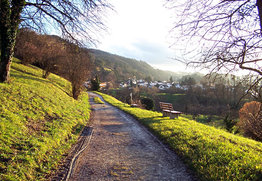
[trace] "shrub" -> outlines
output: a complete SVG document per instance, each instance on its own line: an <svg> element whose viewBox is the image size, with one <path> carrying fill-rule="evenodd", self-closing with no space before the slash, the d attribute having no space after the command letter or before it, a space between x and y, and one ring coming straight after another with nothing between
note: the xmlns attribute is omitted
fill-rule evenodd
<svg viewBox="0 0 262 181"><path fill-rule="evenodd" d="M240 110L239 113L240 120L238 124L239 128L243 130L245 135L250 137L254 139L262 141L262 109L261 104L260 102L252 101L253 102L245 103L243 106Z"/></svg>
<svg viewBox="0 0 262 181"><path fill-rule="evenodd" d="M232 132L234 127L236 124L237 123L236 120L234 120L229 117L229 115L228 115L223 119L225 120L223 120L226 127L227 131Z"/></svg>
<svg viewBox="0 0 262 181"><path fill-rule="evenodd" d="M100 89L100 80L97 75L94 80L93 78L91 81L91 89L94 91L99 91Z"/></svg>
<svg viewBox="0 0 262 181"><path fill-rule="evenodd" d="M141 101L142 105L148 110L153 110L154 108L154 101L150 98L142 98Z"/></svg>

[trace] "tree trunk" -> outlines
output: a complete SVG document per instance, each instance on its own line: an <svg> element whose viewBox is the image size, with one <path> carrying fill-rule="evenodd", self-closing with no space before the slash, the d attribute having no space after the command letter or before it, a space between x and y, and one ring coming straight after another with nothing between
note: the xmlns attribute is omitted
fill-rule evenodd
<svg viewBox="0 0 262 181"><path fill-rule="evenodd" d="M48 70L43 70L43 73L42 78L47 79L51 72Z"/></svg>
<svg viewBox="0 0 262 181"><path fill-rule="evenodd" d="M262 35L262 0L257 0L256 4L258 11L259 18L260 22L260 31Z"/></svg>
<svg viewBox="0 0 262 181"><path fill-rule="evenodd" d="M16 34L11 33L7 31L1 33L1 56L0 73L0 82L4 82L9 80L10 69L11 63L13 56L15 42L15 38L11 38L16 36L14 35Z"/></svg>
<svg viewBox="0 0 262 181"><path fill-rule="evenodd" d="M3 47L1 51L1 56L0 73L0 82L4 82L9 80L10 75L8 74L10 74L10 70L11 62L13 55L12 51L13 51L12 49Z"/></svg>
<svg viewBox="0 0 262 181"><path fill-rule="evenodd" d="M79 82L73 82L71 83L72 85L72 91L73 97L76 101L77 100L81 92L81 86Z"/></svg>
<svg viewBox="0 0 262 181"><path fill-rule="evenodd" d="M24 6L25 2L24 0L15 0L11 1L11 5L9 0L1 0L0 3L0 18L1 16L0 23L1 45L1 53L0 74L0 82L4 82L9 80L10 74L10 68L13 56L17 30L20 22L20 15Z"/></svg>

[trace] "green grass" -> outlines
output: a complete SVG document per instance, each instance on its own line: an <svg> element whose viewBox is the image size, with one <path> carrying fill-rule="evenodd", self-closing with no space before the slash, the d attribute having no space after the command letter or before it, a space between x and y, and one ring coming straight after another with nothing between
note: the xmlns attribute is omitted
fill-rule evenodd
<svg viewBox="0 0 262 181"><path fill-rule="evenodd" d="M70 83L61 77L51 74L48 79L41 78L42 74L42 70L32 66L21 65L17 59L12 63L11 74L11 83L0 83L0 90L1 94L0 99L1 103L0 108L0 180L42 180L58 167L59 162L77 139L82 128L88 123L90 108L88 101L88 95L84 92L77 101L70 97L71 87Z"/></svg>
<svg viewBox="0 0 262 181"><path fill-rule="evenodd" d="M162 100L164 101L162 102L168 102L172 103L176 102L183 101L183 98L184 100L186 94L178 94L162 93L158 93L158 95L161 99Z"/></svg>
<svg viewBox="0 0 262 181"><path fill-rule="evenodd" d="M108 95L100 93L106 101L115 106L134 116L143 124L147 127L156 135L173 149L196 174L200 180L257 180L262 180L262 143L249 139L231 134L225 131L211 127L183 117L171 120L167 117L162 117L161 113L131 107L127 104L123 103Z"/></svg>
<svg viewBox="0 0 262 181"><path fill-rule="evenodd" d="M197 115L194 119L193 115L186 114L188 115L182 114L181 116L188 119L192 120L196 120L198 122L209 126L213 126L213 127L221 129L226 130L226 126L225 124L222 116L212 115Z"/></svg>
<svg viewBox="0 0 262 181"><path fill-rule="evenodd" d="M94 100L95 103L100 104L104 104L104 103L99 97L95 97Z"/></svg>
<svg viewBox="0 0 262 181"><path fill-rule="evenodd" d="M112 69L104 67L104 70L108 72L112 72Z"/></svg>

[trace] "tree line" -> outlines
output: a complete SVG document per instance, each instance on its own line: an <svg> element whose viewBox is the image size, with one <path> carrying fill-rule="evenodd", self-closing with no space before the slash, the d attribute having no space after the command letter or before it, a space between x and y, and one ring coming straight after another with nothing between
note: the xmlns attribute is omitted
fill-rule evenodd
<svg viewBox="0 0 262 181"><path fill-rule="evenodd" d="M111 5L103 0L98 0L94 1L90 0L85 0L73 1L65 0L61 1L41 0L37 1L31 0L0 0L0 29L1 51L0 74L0 82L5 82L9 80L10 74L10 70L16 42L16 36L19 27L32 29L42 33L46 32L50 29L55 30L66 39L75 44L93 44L96 42L96 38L100 31L105 29L105 26L102 20L102 18L107 9L111 9ZM78 51L75 47L72 51ZM82 58L80 54L78 58Z"/></svg>
<svg viewBox="0 0 262 181"><path fill-rule="evenodd" d="M73 98L77 99L80 93L84 83L90 75L90 70L92 65L91 60L91 56L87 50L82 48L77 45L73 43L63 39L57 36L43 35L37 33L29 29L21 29L18 31L15 48L14 55L21 60L23 64L32 64L42 68L43 72L42 77L47 78L50 73L54 73L59 75L65 78L71 82L72 86L72 94Z"/></svg>
<svg viewBox="0 0 262 181"><path fill-rule="evenodd" d="M194 82L192 77L186 77L181 79L181 82L185 82L189 80L187 83L188 89L186 90L180 88L172 87L166 90L160 90L155 87L150 88L142 86L140 87L137 86L118 89L105 90L105 92L128 104L135 104L141 108L158 111L161 111L159 104L159 102L168 102L173 104L174 109L183 112L183 114L190 114L194 119L201 115L205 115L208 118L204 121L208 123L212 122L214 117L219 116L223 121L221 122L229 132L236 133L240 133L245 136L262 142L262 134L261 130L262 122L262 116L261 112L262 108L262 104L256 98L249 94L243 100L242 97L245 94L248 88L248 84L245 85L241 79L237 79L233 77L232 83L229 85L225 84L226 79L221 79L220 81L216 81L212 86L203 80L204 85L201 87L190 83ZM132 92L132 97L130 96Z"/></svg>
<svg viewBox="0 0 262 181"><path fill-rule="evenodd" d="M94 55L95 59L94 63L95 67L94 71L100 78L102 82L108 82L110 81L113 85L110 87L116 87L121 82L126 81L131 78L134 79L145 79L149 76L151 80L165 80L172 75L173 77L177 77L181 76L177 73L161 70L155 69L147 63L143 61L139 61L137 60L116 55L101 51L101 50L90 49L91 55Z"/></svg>

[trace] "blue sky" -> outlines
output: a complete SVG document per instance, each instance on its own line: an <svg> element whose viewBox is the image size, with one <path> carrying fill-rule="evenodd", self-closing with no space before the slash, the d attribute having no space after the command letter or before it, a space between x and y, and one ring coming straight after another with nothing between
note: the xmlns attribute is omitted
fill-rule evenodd
<svg viewBox="0 0 262 181"><path fill-rule="evenodd" d="M174 49L169 48L172 43L171 36L169 32L172 27L174 20L174 15L164 7L165 1L161 0L112 0L111 2L116 12L111 12L107 15L106 24L108 27L108 33L104 34L96 48L115 54L127 57L145 61L154 67L165 70L178 71L193 71L190 69L185 70L185 65L172 59L172 58L180 55L179 49L173 48Z"/></svg>

